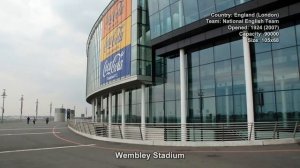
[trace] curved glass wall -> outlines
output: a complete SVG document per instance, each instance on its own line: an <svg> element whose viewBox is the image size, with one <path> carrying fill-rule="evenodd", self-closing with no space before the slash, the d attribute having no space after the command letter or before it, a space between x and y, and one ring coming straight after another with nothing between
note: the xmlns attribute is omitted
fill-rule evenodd
<svg viewBox="0 0 300 168"><path fill-rule="evenodd" d="M300 25L295 26L287 27L279 30L280 43L258 43L254 46L255 52L252 62L252 66L255 98L255 121L283 121L300 120L300 104L298 103L300 99L300 59Z"/></svg>
<svg viewBox="0 0 300 168"><path fill-rule="evenodd" d="M189 24L206 17L210 15L210 13L223 11L230 8L244 3L251 0L149 0L149 12L151 32L151 37L152 39L183 26Z"/></svg>
<svg viewBox="0 0 300 168"><path fill-rule="evenodd" d="M100 89L103 86L111 83L134 75L151 76L152 74L152 56L150 44L150 32L147 0L129 0L119 1L121 0L115 2L109 10L102 17L100 21L98 21L98 25L95 25L94 31L90 38L87 54L87 79L86 94L89 95ZM103 73L111 74L114 68L110 64L105 64L106 61L112 61L112 57L118 53L116 52L125 53L128 59L124 60L127 63L122 66L126 69L119 73L116 78L112 75L108 77L103 77ZM106 16L113 13L117 5L124 3L122 7L126 6L121 17L125 21L112 24L118 26L102 26L105 21L106 25L110 22ZM117 51L115 48L120 48L124 40L127 45ZM117 38L114 35L114 34L123 35ZM116 19L111 22L116 22L120 20ZM121 40L120 44L114 44ZM130 13L128 13L127 9L130 9ZM129 3L131 7L128 7Z"/></svg>

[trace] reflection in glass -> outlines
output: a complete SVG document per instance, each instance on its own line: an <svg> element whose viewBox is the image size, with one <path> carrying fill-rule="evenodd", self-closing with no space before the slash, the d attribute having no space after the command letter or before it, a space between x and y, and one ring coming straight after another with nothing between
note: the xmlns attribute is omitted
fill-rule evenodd
<svg viewBox="0 0 300 168"><path fill-rule="evenodd" d="M233 87L233 94L237 94L246 93L245 88L245 77L244 72L245 74L244 65L244 58L238 58L236 59L232 59L232 69Z"/></svg>
<svg viewBox="0 0 300 168"><path fill-rule="evenodd" d="M199 20L199 16L198 9L197 0L182 0L184 9L184 12L185 24L188 24L193 22Z"/></svg>
<svg viewBox="0 0 300 168"><path fill-rule="evenodd" d="M266 92L260 91L254 95L255 97L254 96L255 102L254 100L255 108L255 122L266 121L277 121L276 111L275 96L274 92Z"/></svg>
<svg viewBox="0 0 300 168"><path fill-rule="evenodd" d="M203 92L203 96L205 97L210 96L214 96L215 94L215 80L214 74L215 76L214 68L214 64L210 64L206 65L200 66L200 76L201 88Z"/></svg>
<svg viewBox="0 0 300 168"><path fill-rule="evenodd" d="M289 91L282 91L276 92L276 102L278 114L278 121L299 121L300 117L300 102L299 104L300 96L300 90L293 90Z"/></svg>
<svg viewBox="0 0 300 168"><path fill-rule="evenodd" d="M177 2L171 5L171 13L173 30L183 26L184 20L183 15L182 2L180 1Z"/></svg>
<svg viewBox="0 0 300 168"><path fill-rule="evenodd" d="M213 0L198 0L198 4L199 8L200 18L203 18L210 15L213 12L215 12L215 4Z"/></svg>
<svg viewBox="0 0 300 168"><path fill-rule="evenodd" d="M278 38L280 39L278 43L272 43L272 48L273 50L287 47L291 46L295 46L296 44L295 32L295 28L293 25L292 27L284 28L285 29L280 29L279 32L280 33Z"/></svg>
<svg viewBox="0 0 300 168"><path fill-rule="evenodd" d="M232 94L232 83L231 66L231 62L229 59L228 61L224 61L215 63L215 69L216 87L216 95L227 95Z"/></svg>
<svg viewBox="0 0 300 168"><path fill-rule="evenodd" d="M214 60L213 47L209 47L211 48L204 49L200 51L200 65L201 65L213 62Z"/></svg>
<svg viewBox="0 0 300 168"><path fill-rule="evenodd" d="M276 90L298 89L300 89L299 71L298 64L298 60L296 47L292 47L290 48L289 48L273 51L273 60L274 68L275 84Z"/></svg>
<svg viewBox="0 0 300 168"><path fill-rule="evenodd" d="M230 57L230 48L229 43L224 43L226 44L219 45L214 47L215 61L219 61L229 59Z"/></svg>
<svg viewBox="0 0 300 168"><path fill-rule="evenodd" d="M217 120L217 122L222 122L227 123L231 121L234 121L233 105L233 101L232 96L218 96L220 97L216 97L217 115L216 114Z"/></svg>
<svg viewBox="0 0 300 168"><path fill-rule="evenodd" d="M199 93L198 92L200 91L200 87L199 72L199 67L192 67L194 68L189 68L188 71L188 97L191 98L197 98Z"/></svg>
<svg viewBox="0 0 300 168"><path fill-rule="evenodd" d="M274 89L273 71L272 62L271 52L265 52L267 53L256 54L255 56L255 60L252 64L253 71L252 69L253 76L254 90L263 89L261 90L268 91L273 91Z"/></svg>
<svg viewBox="0 0 300 168"><path fill-rule="evenodd" d="M160 11L160 17L161 29L161 33L164 34L172 30L171 17L170 12L170 8L168 7Z"/></svg>
<svg viewBox="0 0 300 168"><path fill-rule="evenodd" d="M166 76L165 90L165 100L175 100L175 75L174 77L175 73L173 72L169 73L167 73Z"/></svg>
<svg viewBox="0 0 300 168"><path fill-rule="evenodd" d="M234 6L234 0L215 0L216 4L217 13L218 12L225 10Z"/></svg>

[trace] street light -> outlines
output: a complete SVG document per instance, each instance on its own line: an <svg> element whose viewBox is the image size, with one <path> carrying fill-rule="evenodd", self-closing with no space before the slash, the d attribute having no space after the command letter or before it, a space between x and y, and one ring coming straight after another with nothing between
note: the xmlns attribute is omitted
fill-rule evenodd
<svg viewBox="0 0 300 168"><path fill-rule="evenodd" d="M38 103L39 103L37 98L36 105L36 118L37 120L38 112Z"/></svg>
<svg viewBox="0 0 300 168"><path fill-rule="evenodd" d="M4 101L6 96L7 96L5 91L7 90L5 89L3 89L3 94L1 96L3 97L3 101L2 112L2 118L1 122L3 123L3 115L5 110L4 105Z"/></svg>
<svg viewBox="0 0 300 168"><path fill-rule="evenodd" d="M49 119L51 119L52 107L52 101L50 104L50 115Z"/></svg>
<svg viewBox="0 0 300 168"><path fill-rule="evenodd" d="M21 106L20 113L21 111L20 120L22 120L22 113L23 107L23 103L24 99L22 94L20 101L21 101Z"/></svg>

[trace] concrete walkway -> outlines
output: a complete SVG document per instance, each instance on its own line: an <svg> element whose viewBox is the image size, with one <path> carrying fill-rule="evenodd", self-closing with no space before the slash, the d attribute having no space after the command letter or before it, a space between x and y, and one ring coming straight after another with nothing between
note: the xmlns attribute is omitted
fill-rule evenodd
<svg viewBox="0 0 300 168"><path fill-rule="evenodd" d="M135 145L105 142L88 139L80 136L74 133L68 129L66 123L51 123L47 125L43 122L38 121L36 125L23 123L8 123L0 124L0 168L69 168L125 168L170 167L174 168L179 167L210 167L233 168L231 167L246 168L260 167L269 168L277 168L288 167L286 168L300 167L300 144L268 146L234 147L167 147Z"/></svg>

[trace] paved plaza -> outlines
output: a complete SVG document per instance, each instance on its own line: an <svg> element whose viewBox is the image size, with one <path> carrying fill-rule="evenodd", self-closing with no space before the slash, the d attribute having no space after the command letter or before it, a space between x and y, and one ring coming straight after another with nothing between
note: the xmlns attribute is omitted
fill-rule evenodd
<svg viewBox="0 0 300 168"><path fill-rule="evenodd" d="M131 168L170 167L174 168L185 167L198 167L209 168L207 167L230 168L234 167L241 168L256 168L260 167L269 168L287 168L300 167L300 144L268 146L234 147L171 147L151 146L133 145L98 141L85 138L74 133L68 129L66 123L51 123L47 126L43 121L38 121L36 125L17 122L0 124L0 168L97 168Z"/></svg>

